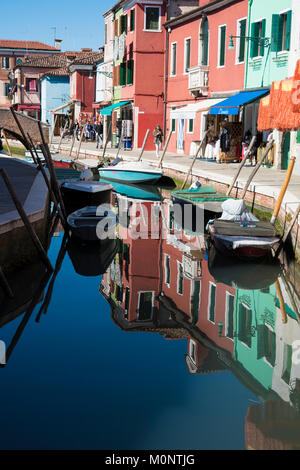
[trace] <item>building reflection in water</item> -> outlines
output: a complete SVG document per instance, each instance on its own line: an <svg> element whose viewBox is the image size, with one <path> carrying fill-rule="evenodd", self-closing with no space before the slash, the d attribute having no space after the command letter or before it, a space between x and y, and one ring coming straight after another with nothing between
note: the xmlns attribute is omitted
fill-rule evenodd
<svg viewBox="0 0 300 470"><path fill-rule="evenodd" d="M167 338L187 339L186 367L190 374L214 373L228 369L250 390L257 396L259 404L250 406L245 421L245 444L247 449L282 449L297 448L300 444L300 339L299 312L300 300L283 267L278 261L271 260L258 263L245 264L221 257L212 246L207 250L204 234L192 234L175 225L170 212L171 205L148 201L131 201L119 196L118 204L140 204L137 212L140 237L136 237L137 221L126 214L126 223L120 224L118 238L118 253L102 280L100 291L111 305L112 318L118 327L126 331L157 332ZM151 208L159 204L162 212L159 225L159 236L153 240L143 236L150 226ZM168 233L164 234L163 227L168 226Z"/></svg>

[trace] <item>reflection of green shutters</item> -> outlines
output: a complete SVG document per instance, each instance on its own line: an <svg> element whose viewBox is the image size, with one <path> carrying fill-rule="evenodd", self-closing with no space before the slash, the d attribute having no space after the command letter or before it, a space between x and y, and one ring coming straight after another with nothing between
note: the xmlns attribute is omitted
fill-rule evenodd
<svg viewBox="0 0 300 470"><path fill-rule="evenodd" d="M211 322L215 322L215 313L216 295L216 287L214 284L210 284L210 289L209 308L209 319Z"/></svg>
<svg viewBox="0 0 300 470"><path fill-rule="evenodd" d="M130 13L130 31L134 31L135 27L135 9L132 9Z"/></svg>
<svg viewBox="0 0 300 470"><path fill-rule="evenodd" d="M226 26L222 26L220 29L220 35L219 56L219 66L224 66L225 64L225 56L226 38Z"/></svg>
<svg viewBox="0 0 300 470"><path fill-rule="evenodd" d="M226 334L227 337L233 339L234 335L234 303L235 299L233 295L229 294L227 296L227 312L226 319L227 323Z"/></svg>
<svg viewBox="0 0 300 470"><path fill-rule="evenodd" d="M134 63L133 59L132 59L127 62L127 84L133 85L133 77L134 67Z"/></svg>
<svg viewBox="0 0 300 470"><path fill-rule="evenodd" d="M282 379L288 384L289 384L291 371L292 365L292 353L293 355L292 347L291 345L285 344L284 349L284 362L282 374Z"/></svg>
<svg viewBox="0 0 300 470"><path fill-rule="evenodd" d="M130 290L127 286L126 288L125 295L125 310L127 310L128 312L130 300Z"/></svg>
<svg viewBox="0 0 300 470"><path fill-rule="evenodd" d="M239 52L239 62L244 62L245 58L245 53L246 35L246 28L247 20L245 19L240 21L240 33L241 39L240 37Z"/></svg>
<svg viewBox="0 0 300 470"><path fill-rule="evenodd" d="M199 280L193 282L193 293L191 299L191 316L193 324L197 323L198 319L199 306L200 302L200 296L201 284Z"/></svg>
<svg viewBox="0 0 300 470"><path fill-rule="evenodd" d="M239 327L238 336L239 340L245 344L249 347L251 347L252 339L251 335L252 317L252 310L243 304L241 304L239 308Z"/></svg>
<svg viewBox="0 0 300 470"><path fill-rule="evenodd" d="M286 31L285 44L285 50L290 50L291 34L292 13L292 10L289 10L286 15L287 15Z"/></svg>

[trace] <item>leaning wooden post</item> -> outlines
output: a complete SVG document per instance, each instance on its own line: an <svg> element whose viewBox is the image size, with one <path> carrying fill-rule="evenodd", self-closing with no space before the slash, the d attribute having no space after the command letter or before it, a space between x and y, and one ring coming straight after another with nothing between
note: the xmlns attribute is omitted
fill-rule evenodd
<svg viewBox="0 0 300 470"><path fill-rule="evenodd" d="M55 130L58 117L57 113L56 115L55 113L54 125L52 131L50 140L49 144L51 147L52 143L52 142L54 135Z"/></svg>
<svg viewBox="0 0 300 470"><path fill-rule="evenodd" d="M191 173L192 169L201 150L203 144L209 131L208 129L204 134L202 141L201 141L197 151L194 157L187 174L183 184L181 188L182 189L184 188L186 184Z"/></svg>
<svg viewBox="0 0 300 470"><path fill-rule="evenodd" d="M274 140L271 140L267 146L261 158L251 173L244 188L243 192L241 196L241 199L245 199L244 198L247 192L249 186L254 177L266 158L269 152L273 146L274 142Z"/></svg>
<svg viewBox="0 0 300 470"><path fill-rule="evenodd" d="M72 155L72 153L75 141L75 135L74 133L71 146L69 154L70 158Z"/></svg>
<svg viewBox="0 0 300 470"><path fill-rule="evenodd" d="M146 144L150 131L149 128L146 132L142 148L141 152L137 161L140 161L144 152L144 151Z"/></svg>
<svg viewBox="0 0 300 470"><path fill-rule="evenodd" d="M296 157L291 157L290 160L288 168L286 174L285 179L278 198L270 223L273 225L275 225L276 220L278 216L282 202L288 187L292 174L296 159Z"/></svg>
<svg viewBox="0 0 300 470"><path fill-rule="evenodd" d="M5 142L10 156L12 157L13 156L9 145L7 139L4 129L2 129L2 133L4 137Z"/></svg>
<svg viewBox="0 0 300 470"><path fill-rule="evenodd" d="M11 299L12 297L13 299L14 295L5 276L1 267L0 265L0 284L2 284L4 291Z"/></svg>
<svg viewBox="0 0 300 470"><path fill-rule="evenodd" d="M285 324L287 323L287 316L284 299L282 293L282 292L279 281L277 280L275 283L276 292L278 300L279 300L281 313L282 317L282 323Z"/></svg>
<svg viewBox="0 0 300 470"><path fill-rule="evenodd" d="M61 144L64 136L64 134L66 130L67 126L67 122L66 121L64 128L60 137L59 145L58 148L57 152L59 153Z"/></svg>
<svg viewBox="0 0 300 470"><path fill-rule="evenodd" d="M245 155L240 164L235 175L234 176L230 186L226 194L228 196L229 196L240 173L245 164L248 157L254 145L256 140L256 136L253 136L249 146L245 154Z"/></svg>
<svg viewBox="0 0 300 470"><path fill-rule="evenodd" d="M171 129L167 138L167 140L164 147L163 152L158 164L158 168L160 168L162 166L162 162L163 160L168 147L171 136L173 132Z"/></svg>
<svg viewBox="0 0 300 470"><path fill-rule="evenodd" d="M78 159L79 157L80 150L83 138L84 130L84 129L82 126L80 137L79 143L77 151L76 158L74 159Z"/></svg>
<svg viewBox="0 0 300 470"><path fill-rule="evenodd" d="M0 173L13 200L17 210L30 236L46 267L51 271L53 271L53 268L42 245L31 224L15 191L4 168L0 168Z"/></svg>
<svg viewBox="0 0 300 470"><path fill-rule="evenodd" d="M112 121L110 121L108 130L105 143L103 150L102 159L105 157L105 154L108 143L110 133L112 125Z"/></svg>
<svg viewBox="0 0 300 470"><path fill-rule="evenodd" d="M29 144L28 140L22 127L16 114L14 109L11 107L10 109L14 119L21 133L25 143L26 143L27 147L29 150L31 154L33 160L36 165L36 160L32 150Z"/></svg>

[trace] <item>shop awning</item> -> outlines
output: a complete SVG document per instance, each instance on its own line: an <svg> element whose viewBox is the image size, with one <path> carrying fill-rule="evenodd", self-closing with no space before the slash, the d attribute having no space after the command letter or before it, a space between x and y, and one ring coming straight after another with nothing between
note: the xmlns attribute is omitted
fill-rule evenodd
<svg viewBox="0 0 300 470"><path fill-rule="evenodd" d="M192 103L188 105L175 109L171 110L170 115L170 119L195 119L196 117L196 113L206 111L223 100L224 99L205 99L200 101Z"/></svg>
<svg viewBox="0 0 300 470"><path fill-rule="evenodd" d="M241 92L221 102L216 106L213 105L210 110L210 114L215 115L238 115L240 106L242 106L258 99L268 94L269 90L265 89L263 90L258 90Z"/></svg>
<svg viewBox="0 0 300 470"><path fill-rule="evenodd" d="M118 109L116 108L122 107L132 102L130 101L126 101L122 102L119 102L107 107L101 109L100 114L103 115L111 115L113 110Z"/></svg>

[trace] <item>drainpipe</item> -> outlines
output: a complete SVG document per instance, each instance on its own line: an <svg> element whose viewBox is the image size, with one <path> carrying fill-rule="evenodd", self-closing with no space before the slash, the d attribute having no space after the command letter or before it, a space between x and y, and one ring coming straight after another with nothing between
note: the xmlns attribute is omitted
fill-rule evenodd
<svg viewBox="0 0 300 470"><path fill-rule="evenodd" d="M248 39L247 44L247 53L246 57L245 74L244 88L247 89L248 76L249 58L249 50L250 44L249 46L250 41ZM249 0L248 20L248 36L252 35L251 34L251 9L253 4L253 0Z"/></svg>
<svg viewBox="0 0 300 470"><path fill-rule="evenodd" d="M163 139L165 145L165 141L167 132L166 124L167 120L167 102L168 82L168 69L169 49L169 34L171 30L172 29L166 28L166 36L165 57L165 74L164 95L164 112L163 133L164 137Z"/></svg>

